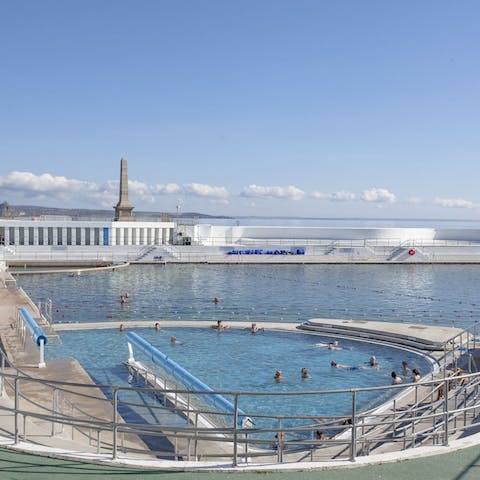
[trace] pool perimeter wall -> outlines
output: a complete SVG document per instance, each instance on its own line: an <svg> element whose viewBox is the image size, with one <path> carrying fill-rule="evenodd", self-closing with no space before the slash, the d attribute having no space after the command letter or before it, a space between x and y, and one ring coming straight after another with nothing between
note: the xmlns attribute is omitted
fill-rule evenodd
<svg viewBox="0 0 480 480"><path fill-rule="evenodd" d="M26 234L13 237L15 241L9 245L2 245L0 240L0 260L11 266L111 265L125 262L148 263L373 263L480 263L480 229L394 228L346 228L271 226L223 226L203 224L191 225L177 225L169 241L159 245L151 242L147 236L126 237L123 245L105 244L101 245L84 242L73 244L63 244L60 236L53 236L50 245L40 244L34 236L32 242ZM15 227L26 231L27 227ZM139 244L137 237L143 239Z"/></svg>

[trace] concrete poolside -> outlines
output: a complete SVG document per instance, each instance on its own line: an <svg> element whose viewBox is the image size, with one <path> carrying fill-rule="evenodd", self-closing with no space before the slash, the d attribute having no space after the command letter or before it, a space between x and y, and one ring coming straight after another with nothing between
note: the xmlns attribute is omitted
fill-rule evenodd
<svg viewBox="0 0 480 480"><path fill-rule="evenodd" d="M346 241L334 240L319 242L295 240L289 241L285 239L269 244L268 241L259 239L249 246L235 245L212 246L206 245L154 245L106 246L90 245L64 246L60 249L52 246L18 245L7 248L0 246L0 252L9 266L17 268L30 267L37 267L41 268L67 266L83 267L112 265L128 262L133 263L162 265L187 263L196 264L253 264L257 265L288 264L474 264L480 264L480 242L438 241L426 242L413 241L392 244L389 240L371 242L367 240ZM294 245L302 245L302 254L295 253ZM231 251L248 252L232 254Z"/></svg>
<svg viewBox="0 0 480 480"><path fill-rule="evenodd" d="M140 468L119 467L114 465L99 465L77 461L46 457L0 448L0 478L8 480L47 480L56 479L61 480L74 478L80 480L86 479L91 480L110 478L125 480L134 478L158 480L258 480L260 474L253 472L231 473L146 471ZM480 445L448 453L415 459L369 466L355 466L349 469L281 472L262 473L261 478L268 480L369 480L373 479L402 480L428 479L433 478L437 480L478 480L480 470Z"/></svg>

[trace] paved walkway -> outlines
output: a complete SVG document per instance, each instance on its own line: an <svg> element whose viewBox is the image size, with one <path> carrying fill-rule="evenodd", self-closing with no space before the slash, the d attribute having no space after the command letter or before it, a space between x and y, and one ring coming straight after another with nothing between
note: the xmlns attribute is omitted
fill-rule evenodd
<svg viewBox="0 0 480 480"><path fill-rule="evenodd" d="M296 480L366 480L378 479L413 480L419 479L442 480L477 480L480 476L480 445L448 454L439 455L418 459L373 466L336 470L301 472L245 473L215 473L181 472L175 473L103 466L36 456L8 450L0 449L0 479L5 480L55 480L112 479L119 480L134 479L167 480Z"/></svg>

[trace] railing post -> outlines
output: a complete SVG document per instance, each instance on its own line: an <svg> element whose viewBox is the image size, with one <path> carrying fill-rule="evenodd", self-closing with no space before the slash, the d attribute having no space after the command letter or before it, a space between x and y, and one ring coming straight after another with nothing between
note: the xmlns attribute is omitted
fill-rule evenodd
<svg viewBox="0 0 480 480"><path fill-rule="evenodd" d="M112 458L114 461L117 457L117 416L118 396L118 392L117 388L114 388L113 395L113 401L112 424L112 432L113 436L112 443Z"/></svg>
<svg viewBox="0 0 480 480"><path fill-rule="evenodd" d="M350 459L353 463L356 459L357 452L356 437L356 420L357 422L356 415L356 392L354 389L352 392L352 410L351 421L352 419L351 428L351 448Z"/></svg>
<svg viewBox="0 0 480 480"><path fill-rule="evenodd" d="M198 440L198 412L195 412L194 431L194 459L197 460L197 456Z"/></svg>
<svg viewBox="0 0 480 480"><path fill-rule="evenodd" d="M278 420L277 445L277 462L282 464L283 460L283 433L281 429L282 429L282 420L280 417Z"/></svg>
<svg viewBox="0 0 480 480"><path fill-rule="evenodd" d="M238 429L237 431L238 425L238 393L234 393L234 414L233 418L234 420L233 443L233 466L237 466L238 464L238 457L237 459L238 451Z"/></svg>
<svg viewBox="0 0 480 480"><path fill-rule="evenodd" d="M3 373L0 378L0 397L3 397L4 393L4 378ZM2 351L1 354L1 371L3 372L5 369L5 357Z"/></svg>
<svg viewBox="0 0 480 480"><path fill-rule="evenodd" d="M19 420L19 411L18 413L19 405L19 391L20 387L19 382L20 381L19 377L16 377L14 381L14 407L15 411L14 418L14 443L18 445L19 439L19 428L18 424Z"/></svg>
<svg viewBox="0 0 480 480"><path fill-rule="evenodd" d="M448 446L449 444L449 438L448 419L449 415L448 396L448 380L444 380L444 446Z"/></svg>
<svg viewBox="0 0 480 480"><path fill-rule="evenodd" d="M57 400L58 390L54 387L52 394L52 438L55 434L55 419L57 411L57 405L58 401Z"/></svg>

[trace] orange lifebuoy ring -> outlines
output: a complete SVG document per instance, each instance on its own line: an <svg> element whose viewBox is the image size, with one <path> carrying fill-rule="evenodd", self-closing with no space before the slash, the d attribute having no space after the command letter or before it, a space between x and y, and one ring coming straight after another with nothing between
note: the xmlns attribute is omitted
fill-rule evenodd
<svg viewBox="0 0 480 480"><path fill-rule="evenodd" d="M415 249L411 248L410 250L409 248L408 254L412 256L415 255L416 251Z"/></svg>

